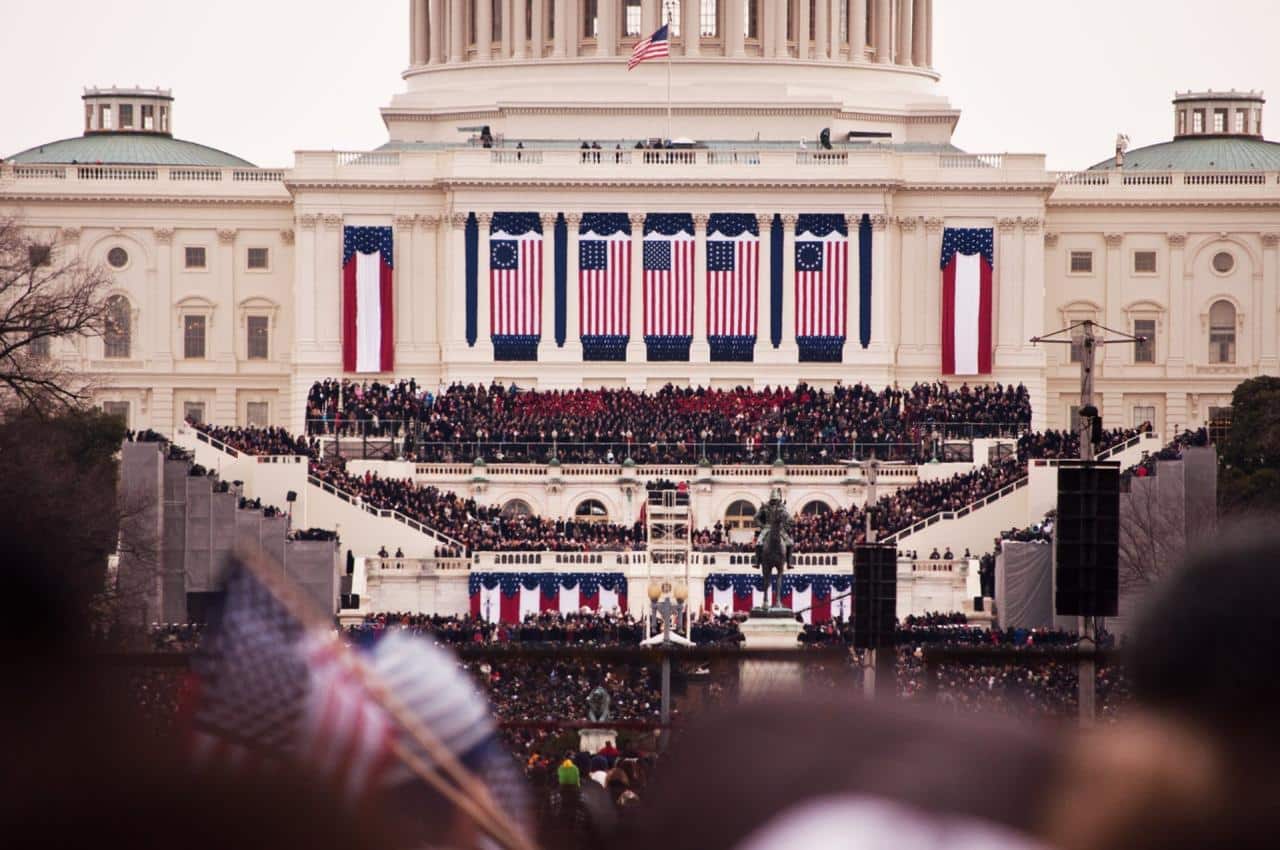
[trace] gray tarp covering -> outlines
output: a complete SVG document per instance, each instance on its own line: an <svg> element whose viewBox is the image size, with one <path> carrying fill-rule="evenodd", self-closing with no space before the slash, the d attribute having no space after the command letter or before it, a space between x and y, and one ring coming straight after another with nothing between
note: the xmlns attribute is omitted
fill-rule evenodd
<svg viewBox="0 0 1280 850"><path fill-rule="evenodd" d="M996 600L999 627L1004 628L1050 628L1054 625L1053 606L1053 567L1052 562L1053 546L1048 544L1004 541L996 565Z"/></svg>

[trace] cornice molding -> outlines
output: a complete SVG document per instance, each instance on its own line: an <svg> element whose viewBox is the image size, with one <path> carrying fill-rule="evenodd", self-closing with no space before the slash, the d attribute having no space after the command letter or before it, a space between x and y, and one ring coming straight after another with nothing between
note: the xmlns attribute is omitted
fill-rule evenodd
<svg viewBox="0 0 1280 850"><path fill-rule="evenodd" d="M274 199L254 198L233 198L163 195L54 194L16 193L0 192L0 200L7 202L90 205L116 204L166 206L216 206L229 207L233 206L256 207L292 207L295 200L291 197Z"/></svg>

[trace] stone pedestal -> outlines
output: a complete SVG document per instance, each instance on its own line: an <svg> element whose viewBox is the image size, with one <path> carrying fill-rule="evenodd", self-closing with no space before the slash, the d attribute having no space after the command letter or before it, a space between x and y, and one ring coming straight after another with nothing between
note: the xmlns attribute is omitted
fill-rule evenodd
<svg viewBox="0 0 1280 850"><path fill-rule="evenodd" d="M586 752L594 755L609 742L613 742L616 748L618 741L618 734L616 730L598 729L581 729L579 733L579 752Z"/></svg>
<svg viewBox="0 0 1280 850"><path fill-rule="evenodd" d="M794 612L774 609L768 611L753 611L747 621L740 626L744 639L743 648L747 650L795 650L800 648L798 639L803 627L795 618ZM777 661L765 659L751 659L743 662L739 674L739 698L747 699L798 688L801 683L801 665L795 660Z"/></svg>

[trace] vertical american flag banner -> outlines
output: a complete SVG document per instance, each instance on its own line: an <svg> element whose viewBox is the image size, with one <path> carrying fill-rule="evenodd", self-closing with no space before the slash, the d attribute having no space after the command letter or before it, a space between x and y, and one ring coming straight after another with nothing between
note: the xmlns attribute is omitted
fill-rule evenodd
<svg viewBox="0 0 1280 850"><path fill-rule="evenodd" d="M644 335L649 362L688 362L693 335L695 240L692 214L649 214L644 225L643 255Z"/></svg>
<svg viewBox="0 0 1280 850"><path fill-rule="evenodd" d="M394 268L393 237L392 227L344 227L343 275L343 367L345 372L368 373L386 373L394 368L393 280Z"/></svg>
<svg viewBox="0 0 1280 850"><path fill-rule="evenodd" d="M537 351L541 336L543 284L543 237L540 218L537 213L494 213L491 224L490 244L490 324L495 361L533 361L537 359Z"/></svg>
<svg viewBox="0 0 1280 850"><path fill-rule="evenodd" d="M628 215L624 213L584 213L580 225L579 256L579 325L585 361L625 361L630 332L631 256L631 227Z"/></svg>
<svg viewBox="0 0 1280 850"><path fill-rule="evenodd" d="M943 293L941 309L942 317L942 374L956 376L983 375L992 373L994 236L992 228L947 228L944 232L941 262Z"/></svg>
<svg viewBox="0 0 1280 850"><path fill-rule="evenodd" d="M724 214L718 213L710 216L707 229L707 328L712 362L752 362L758 333L759 261L759 227L756 215Z"/></svg>
<svg viewBox="0 0 1280 850"><path fill-rule="evenodd" d="M795 248L795 329L800 362L842 362L844 345L847 334L847 316L849 245L847 222L843 215L804 214L797 218Z"/></svg>

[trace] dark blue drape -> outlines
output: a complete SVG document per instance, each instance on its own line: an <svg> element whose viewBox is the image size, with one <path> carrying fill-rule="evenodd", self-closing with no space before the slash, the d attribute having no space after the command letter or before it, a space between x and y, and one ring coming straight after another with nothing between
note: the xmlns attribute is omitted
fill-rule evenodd
<svg viewBox="0 0 1280 850"><path fill-rule="evenodd" d="M557 347L564 348L567 338L567 260L568 228L564 213L559 213L554 226L554 294L555 338Z"/></svg>
<svg viewBox="0 0 1280 850"><path fill-rule="evenodd" d="M469 212L464 232L466 329L467 342L470 347L474 347L478 340L478 269L479 225L475 214Z"/></svg>
<svg viewBox="0 0 1280 850"><path fill-rule="evenodd" d="M860 295L859 308L859 338L862 349L867 349L871 342L872 317L873 243L873 235L870 214L862 214L859 226L859 291Z"/></svg>
<svg viewBox="0 0 1280 850"><path fill-rule="evenodd" d="M771 343L775 349L781 348L783 333L783 309L784 287L783 275L784 263L784 227L780 213L774 215L771 227L771 250L770 255L771 265L770 269L771 281L770 292L771 314Z"/></svg>

